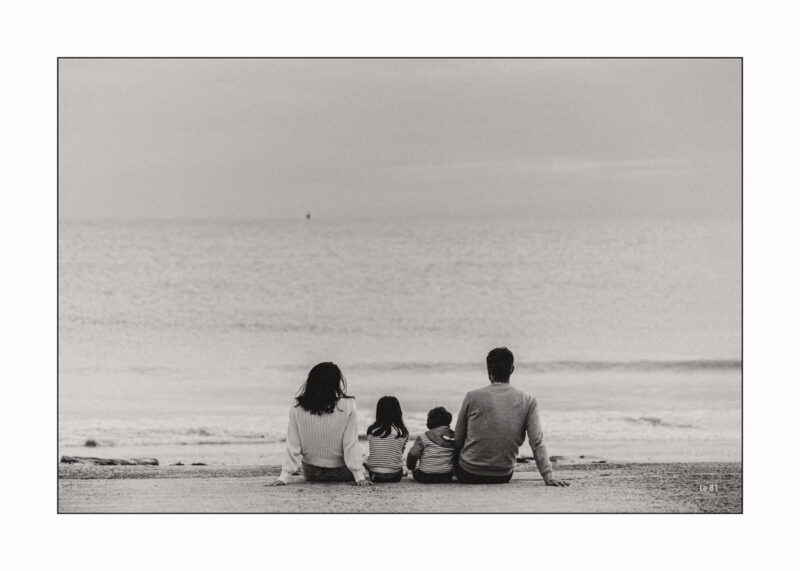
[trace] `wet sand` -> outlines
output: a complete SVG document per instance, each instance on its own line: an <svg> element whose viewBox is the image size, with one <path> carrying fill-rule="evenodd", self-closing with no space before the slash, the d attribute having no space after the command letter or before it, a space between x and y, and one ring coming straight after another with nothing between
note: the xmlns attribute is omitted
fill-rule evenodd
<svg viewBox="0 0 800 571"><path fill-rule="evenodd" d="M375 485L370 488L358 488L345 484L308 483L298 476L287 486L265 487L279 472L278 466L119 466L59 465L59 513L203 513L595 513L742 513L742 463L697 463L608 464L604 463L556 466L556 476L571 482L568 488L546 487L532 465L519 465L510 483L503 485L422 485L406 477L400 483Z"/></svg>

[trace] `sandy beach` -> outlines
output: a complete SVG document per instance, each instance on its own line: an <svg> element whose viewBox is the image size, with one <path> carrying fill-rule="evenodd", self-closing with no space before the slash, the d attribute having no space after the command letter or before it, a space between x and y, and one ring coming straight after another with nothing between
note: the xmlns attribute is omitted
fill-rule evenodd
<svg viewBox="0 0 800 571"><path fill-rule="evenodd" d="M406 477L397 484L383 484L361 489L345 484L310 484L298 476L286 487L264 487L279 471L279 466L227 467L203 466L123 466L59 465L59 513L170 513L180 512L253 513L742 513L742 463L697 463L609 464L579 464L556 467L557 476L571 482L568 488L546 487L532 465L520 465L510 483L505 485L421 485Z"/></svg>

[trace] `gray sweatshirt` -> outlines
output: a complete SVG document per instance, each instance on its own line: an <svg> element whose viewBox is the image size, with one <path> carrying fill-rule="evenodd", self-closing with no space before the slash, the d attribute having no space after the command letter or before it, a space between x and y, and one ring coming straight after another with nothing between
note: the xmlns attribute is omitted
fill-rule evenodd
<svg viewBox="0 0 800 571"><path fill-rule="evenodd" d="M544 442L536 400L530 395L519 390L507 383L493 383L488 386L468 392L464 399L459 413L455 430L456 449L460 450L459 463L464 470L477 475L504 476L512 473L516 465L517 454L527 435L540 474L545 478L552 470Z"/></svg>

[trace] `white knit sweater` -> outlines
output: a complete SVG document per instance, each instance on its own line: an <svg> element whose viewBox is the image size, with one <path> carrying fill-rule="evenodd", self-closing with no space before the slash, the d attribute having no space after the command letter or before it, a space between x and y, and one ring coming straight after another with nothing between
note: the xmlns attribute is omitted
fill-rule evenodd
<svg viewBox="0 0 800 571"><path fill-rule="evenodd" d="M361 447L358 442L358 425L355 398L343 398L338 401L333 412L329 414L316 415L308 412L294 403L290 409L286 443L286 454L279 479L286 482L290 474L294 472L300 467L301 461L315 466L332 468L346 466L353 474L356 481L364 479L364 472Z"/></svg>

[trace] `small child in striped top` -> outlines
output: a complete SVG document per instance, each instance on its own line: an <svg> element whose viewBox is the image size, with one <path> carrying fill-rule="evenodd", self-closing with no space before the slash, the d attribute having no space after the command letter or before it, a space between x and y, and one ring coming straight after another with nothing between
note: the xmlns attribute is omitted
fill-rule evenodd
<svg viewBox="0 0 800 571"><path fill-rule="evenodd" d="M429 411L427 419L428 431L417 438L407 457L407 468L413 471L413 476L416 481L423 483L446 483L451 482L453 475L455 452L455 435L449 426L452 420L452 414L443 407L437 407Z"/></svg>
<svg viewBox="0 0 800 571"><path fill-rule="evenodd" d="M385 396L379 399L376 409L376 420L367 430L369 449L369 456L365 465L368 471L371 482L398 482L405 474L402 463L402 457L405 446L408 440L408 431L403 421L401 408L398 399L392 396Z"/></svg>

